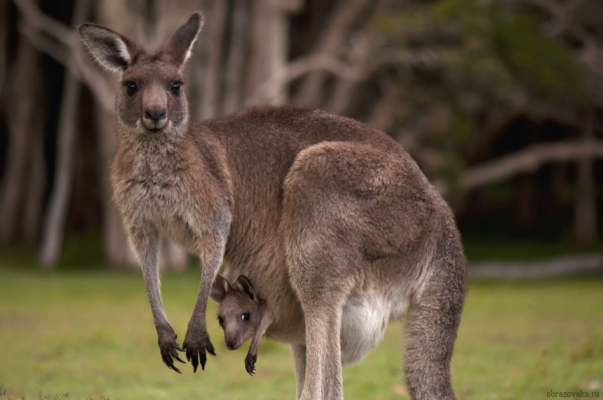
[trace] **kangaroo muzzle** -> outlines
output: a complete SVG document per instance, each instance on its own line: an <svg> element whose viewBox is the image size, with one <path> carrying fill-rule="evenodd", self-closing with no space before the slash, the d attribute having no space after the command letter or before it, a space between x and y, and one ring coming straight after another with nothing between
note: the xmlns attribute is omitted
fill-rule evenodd
<svg viewBox="0 0 603 400"><path fill-rule="evenodd" d="M165 128L168 123L168 119L167 98L162 88L157 85L153 85L144 91L143 96L142 125L148 130L152 132L157 132Z"/></svg>

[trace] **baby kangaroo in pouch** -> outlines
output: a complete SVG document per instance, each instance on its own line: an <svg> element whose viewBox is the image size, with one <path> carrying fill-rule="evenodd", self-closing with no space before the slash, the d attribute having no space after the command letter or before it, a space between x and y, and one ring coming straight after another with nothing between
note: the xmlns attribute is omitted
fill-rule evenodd
<svg viewBox="0 0 603 400"><path fill-rule="evenodd" d="M215 279L209 296L216 302L220 304L218 315L218 321L225 334L225 342L228 350L238 350L248 339L253 338L245 362L246 371L253 376L255 371L255 364L257 360L257 353L260 340L272 322L272 316L265 301L258 297L249 279L240 275L232 285L223 277L218 275Z"/></svg>
<svg viewBox="0 0 603 400"><path fill-rule="evenodd" d="M89 22L79 26L80 36L98 63L121 76L115 103L118 148L111 165L112 195L141 268L157 334L161 360L175 372L180 350L185 352L195 371L206 366L208 354L216 355L207 330L206 313L209 296L220 303L220 320L228 349L238 349L244 341L253 338L245 363L248 373L253 374L259 341L262 336L292 345L298 400L343 400L342 367L360 361L382 338L388 323L406 317L403 360L404 379L412 400L456 400L451 384L450 363L466 294L466 262L452 211L410 156L393 138L360 122L317 110L288 106L250 108L229 116L192 123L185 93L184 69L203 26L202 14L194 13L162 46L150 52L119 33ZM182 346L163 309L158 268L158 247L162 234L200 257L202 267L198 293ZM229 282L216 274L222 266L224 276L237 280Z"/></svg>

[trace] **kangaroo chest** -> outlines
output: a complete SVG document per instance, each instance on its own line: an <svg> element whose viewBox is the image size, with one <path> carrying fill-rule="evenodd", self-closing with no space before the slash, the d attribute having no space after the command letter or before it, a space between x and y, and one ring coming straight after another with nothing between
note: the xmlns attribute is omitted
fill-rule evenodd
<svg viewBox="0 0 603 400"><path fill-rule="evenodd" d="M194 253L200 251L196 247L196 236L191 221L195 204L186 184L186 180L182 175L176 174L172 171L160 171L144 164L129 172L128 176L124 177L115 189L115 199L121 211L129 220L153 224L162 234Z"/></svg>

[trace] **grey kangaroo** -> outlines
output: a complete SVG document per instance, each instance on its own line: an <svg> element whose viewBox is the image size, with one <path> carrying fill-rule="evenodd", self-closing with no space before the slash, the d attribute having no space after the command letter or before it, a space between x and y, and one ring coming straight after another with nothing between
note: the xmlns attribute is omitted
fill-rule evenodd
<svg viewBox="0 0 603 400"><path fill-rule="evenodd" d="M206 364L206 352L215 355L206 327L206 307L214 279L223 263L225 276L247 275L259 297L269 305L272 321L266 335L291 344L295 362L298 400L343 399L342 362L355 361L379 340L388 321L400 319L406 313L404 376L412 399L455 399L450 380L450 363L466 290L466 263L455 222L449 207L400 145L385 134L359 122L317 110L289 107L262 107L199 123L191 123L183 86L183 70L202 25L202 14L196 13L152 54L127 38L106 28L88 22L78 27L82 39L100 64L122 75L116 101L118 149L111 166L113 194L133 248L141 265L164 363L177 372L174 361L179 360L177 336L163 311L157 265L158 235L168 236L202 258L202 272L196 304L182 346L195 371ZM340 331L350 336L347 345L340 341Z"/></svg>

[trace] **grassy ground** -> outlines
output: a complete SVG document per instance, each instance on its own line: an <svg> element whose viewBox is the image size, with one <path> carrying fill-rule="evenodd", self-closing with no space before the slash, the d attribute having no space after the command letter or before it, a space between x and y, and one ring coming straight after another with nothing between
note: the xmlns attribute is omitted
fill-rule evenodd
<svg viewBox="0 0 603 400"><path fill-rule="evenodd" d="M269 341L261 342L255 378L248 376L244 368L246 346L235 352L226 351L215 317L216 307L212 303L208 316L210 331L218 356L209 360L207 370L193 374L190 364L183 367L183 376L170 371L161 362L150 312L141 276L137 273L119 273L100 270L83 271L41 272L31 269L14 268L12 261L0 257L0 394L0 399L26 398L66 398L155 399L294 399L295 383L289 346ZM587 390L598 386L603 394L603 276L534 282L500 282L472 281L452 364L453 385L460 399L545 399L548 391ZM400 356L402 323L391 324L383 342L360 364L344 370L344 389L348 399L408 399L401 377ZM166 276L162 282L166 311L182 342L195 299L199 274L193 270L180 274Z"/></svg>

